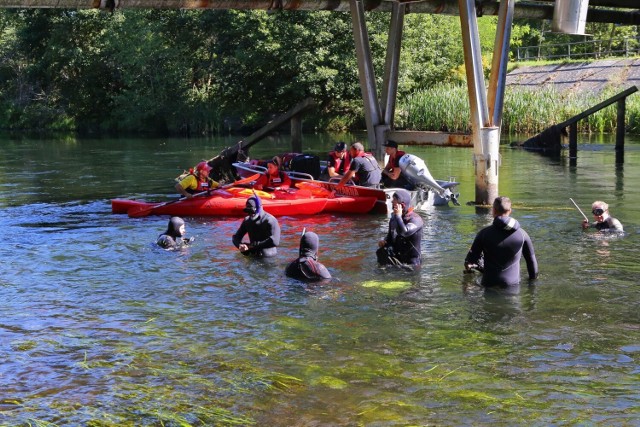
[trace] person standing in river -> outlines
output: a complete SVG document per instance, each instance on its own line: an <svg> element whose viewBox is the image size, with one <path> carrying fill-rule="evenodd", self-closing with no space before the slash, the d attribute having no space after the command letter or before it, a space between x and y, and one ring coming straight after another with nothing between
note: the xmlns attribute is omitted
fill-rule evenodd
<svg viewBox="0 0 640 427"><path fill-rule="evenodd" d="M520 281L520 260L523 255L527 266L529 280L537 278L539 271L532 241L529 236L520 226L517 220L511 217L511 200L507 197L502 196L496 198L493 203L492 212L494 219L492 225L483 229L477 234L467 255L464 262L465 270L477 269L483 273L481 284L486 287L495 286L507 287L517 285Z"/></svg>
<svg viewBox="0 0 640 427"><path fill-rule="evenodd" d="M300 240L299 253L299 257L289 263L285 271L286 276L305 282L316 282L324 280L331 279L331 275L325 266L318 261L319 238L315 232L303 232Z"/></svg>
<svg viewBox="0 0 640 427"><path fill-rule="evenodd" d="M240 251L244 255L258 257L272 257L277 255L277 247L280 243L280 236L281 232L279 224L276 218L272 215L264 211L259 196L252 196L247 199L246 205L244 210L248 215L244 219L236 233L232 237L232 242ZM249 242L243 242L242 240L247 233L249 237Z"/></svg>
<svg viewBox="0 0 640 427"><path fill-rule="evenodd" d="M582 228L585 229L592 227L599 231L624 232L623 227L620 221L610 215L608 204L602 201L595 201L592 205L592 213L594 216L595 222L591 223L585 218L582 223Z"/></svg>
<svg viewBox="0 0 640 427"><path fill-rule="evenodd" d="M408 190L402 189L397 189L392 198L393 213L389 222L389 229L385 239L379 241L378 245L379 247L376 252L377 260L380 265L405 265L420 266L421 262L421 245L423 226L424 224L422 218L410 207L411 201L411 194Z"/></svg>

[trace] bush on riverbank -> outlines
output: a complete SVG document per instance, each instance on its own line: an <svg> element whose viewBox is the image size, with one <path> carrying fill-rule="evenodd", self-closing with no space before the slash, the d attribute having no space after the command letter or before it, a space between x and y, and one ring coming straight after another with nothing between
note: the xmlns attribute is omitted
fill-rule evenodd
<svg viewBox="0 0 640 427"><path fill-rule="evenodd" d="M502 126L503 132L531 134L538 133L551 126L562 122L592 107L617 93L613 90L599 94L583 92L573 92L559 93L552 87L543 86L534 90L512 89L506 87ZM406 129L457 132L470 132L470 115L466 85L442 85L429 90L418 91L399 101L397 127ZM617 108L615 103L578 122L578 131L582 133L610 133L616 131ZM640 135L640 95L634 94L626 99L626 132Z"/></svg>

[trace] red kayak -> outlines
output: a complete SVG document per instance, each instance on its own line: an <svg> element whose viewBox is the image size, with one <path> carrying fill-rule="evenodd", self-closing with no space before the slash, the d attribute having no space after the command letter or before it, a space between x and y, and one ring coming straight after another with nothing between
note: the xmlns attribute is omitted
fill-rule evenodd
<svg viewBox="0 0 640 427"><path fill-rule="evenodd" d="M115 199L111 201L113 214L127 214L131 217L140 217L150 215L201 216L245 216L244 208L248 197L254 194L253 190L240 187L233 187L222 190L216 190L207 195L161 203L151 203L137 200ZM341 213L362 214L371 211L378 200L374 197L368 197L336 196L330 192L319 187L315 188L294 189L273 192L254 191L261 198L264 210L275 216L313 215L320 213Z"/></svg>
<svg viewBox="0 0 640 427"><path fill-rule="evenodd" d="M126 213L133 217L152 215L197 216L245 216L246 214L243 210L250 193L243 195L233 193L234 188L213 191L211 195L194 197L190 199L180 199L172 202L162 203L150 203L142 201L119 199L111 200L113 213ZM296 215L313 215L322 212L327 203L327 198L295 197L266 198L259 194L265 211L275 216Z"/></svg>

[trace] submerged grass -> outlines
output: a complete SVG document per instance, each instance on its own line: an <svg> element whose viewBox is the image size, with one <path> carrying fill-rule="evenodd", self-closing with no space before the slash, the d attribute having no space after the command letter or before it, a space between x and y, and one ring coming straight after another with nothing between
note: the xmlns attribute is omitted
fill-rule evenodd
<svg viewBox="0 0 640 427"><path fill-rule="evenodd" d="M542 86L533 90L507 88L505 94L502 127L502 132L530 134L538 133L551 126L562 122L600 103L619 91L611 89L598 94L587 92L558 92L551 86ZM442 85L431 89L414 93L399 101L397 124L399 128L422 130L470 133L470 113L466 86L456 85ZM578 133L612 133L616 131L617 119L617 108L615 103L578 122ZM640 96L634 94L626 98L626 133L640 134Z"/></svg>

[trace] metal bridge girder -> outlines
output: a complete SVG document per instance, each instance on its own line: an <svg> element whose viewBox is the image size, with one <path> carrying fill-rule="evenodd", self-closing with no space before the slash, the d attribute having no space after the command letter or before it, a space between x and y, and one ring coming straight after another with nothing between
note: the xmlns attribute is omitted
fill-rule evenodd
<svg viewBox="0 0 640 427"><path fill-rule="evenodd" d="M276 9L289 10L323 10L341 12L350 12L350 0L0 0L0 8L52 8L75 9L103 9L108 10L133 8L142 9L228 9L249 10L253 9L270 10ZM640 7L637 0L591 0L586 21L615 23L623 25L640 25ZM435 0L411 1L363 0L363 6L366 11L380 11L391 12L395 2L406 5L408 13L422 13L459 15L457 0ZM554 2L550 0L528 0L515 3L514 19L553 19ZM481 16L498 16L500 4L499 0L478 0L477 13ZM600 6L621 8L617 10L595 8Z"/></svg>

